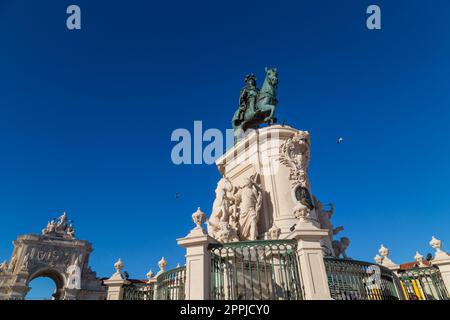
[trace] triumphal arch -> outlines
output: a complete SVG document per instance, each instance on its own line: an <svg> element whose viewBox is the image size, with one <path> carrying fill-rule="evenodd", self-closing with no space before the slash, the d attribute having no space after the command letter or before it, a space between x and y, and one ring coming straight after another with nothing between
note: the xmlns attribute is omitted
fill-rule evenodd
<svg viewBox="0 0 450 320"><path fill-rule="evenodd" d="M13 243L14 249L10 261L2 263L0 267L0 300L23 300L30 289L29 284L32 280L41 277L51 278L56 283L56 289L53 295L54 300L102 300L106 298L106 288L89 266L89 257L93 247L88 241L76 239L73 225L69 222L66 212L57 219L51 220L43 230L41 234L28 234L19 236Z"/></svg>

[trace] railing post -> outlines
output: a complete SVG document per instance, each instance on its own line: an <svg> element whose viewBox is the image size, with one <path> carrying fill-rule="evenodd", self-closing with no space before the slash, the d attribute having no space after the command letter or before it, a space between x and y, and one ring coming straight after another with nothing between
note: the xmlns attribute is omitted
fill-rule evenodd
<svg viewBox="0 0 450 320"><path fill-rule="evenodd" d="M331 296L328 281L327 273L324 261L323 251L321 245L321 239L326 236L328 236L328 230L321 229L317 227L310 221L300 221L292 232L288 235L287 239L296 239L298 243L297 248L303 287L304 287L305 300L332 300Z"/></svg>
<svg viewBox="0 0 450 320"><path fill-rule="evenodd" d="M104 284L108 287L107 298L107 300L123 300L123 295L124 291L123 286L130 283L124 277L121 273L121 269L123 268L123 264L120 258L114 265L116 271L109 279L105 280L104 279Z"/></svg>
<svg viewBox="0 0 450 320"><path fill-rule="evenodd" d="M146 275L148 280L147 283L149 290L153 293L150 295L149 293L149 300L157 300L157 295L156 297L157 291L157 280L155 275L154 275L152 270L150 269L148 273Z"/></svg>
<svg viewBox="0 0 450 320"><path fill-rule="evenodd" d="M447 291L447 295L450 295L450 254L442 250L442 242L438 239L433 236L431 242L430 240L430 245L436 250L435 255L432 261L432 265L437 266L439 269L443 281Z"/></svg>
<svg viewBox="0 0 450 320"><path fill-rule="evenodd" d="M406 298L402 288L401 282L398 276L398 273L400 269L400 266L392 261L389 257L390 249L386 248L382 243L378 252L379 254L374 257L375 262L380 265L385 267L391 271L393 272L394 287L396 291L397 297L401 300L405 300Z"/></svg>
<svg viewBox="0 0 450 320"><path fill-rule="evenodd" d="M211 285L210 281L211 277L211 255L208 249L208 244L215 242L215 240L209 236L201 226L204 223L205 219L204 213L199 210L193 214L193 219L197 226L185 237L177 239L177 244L186 249L186 272L185 295L185 300L209 300L210 298Z"/></svg>

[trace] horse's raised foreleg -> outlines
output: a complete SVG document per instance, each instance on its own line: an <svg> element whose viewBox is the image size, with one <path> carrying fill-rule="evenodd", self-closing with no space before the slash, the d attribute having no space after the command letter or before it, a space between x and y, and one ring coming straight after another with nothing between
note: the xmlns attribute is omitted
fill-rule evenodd
<svg viewBox="0 0 450 320"><path fill-rule="evenodd" d="M271 105L270 116L269 116L271 119L271 124L272 124L277 120L274 118L275 106L276 105Z"/></svg>
<svg viewBox="0 0 450 320"><path fill-rule="evenodd" d="M269 115L264 119L264 123L265 121L271 125L277 120L272 116L274 115L275 107L274 105L266 105L267 109L268 112L269 110Z"/></svg>

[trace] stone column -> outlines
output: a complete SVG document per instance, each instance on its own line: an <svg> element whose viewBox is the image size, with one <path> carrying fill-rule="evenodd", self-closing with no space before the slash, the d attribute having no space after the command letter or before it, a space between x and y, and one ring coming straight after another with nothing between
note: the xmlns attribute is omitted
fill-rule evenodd
<svg viewBox="0 0 450 320"><path fill-rule="evenodd" d="M186 237L177 239L177 244L186 249L186 272L185 295L185 300L210 300L211 282L210 284L211 276L211 257L208 248L208 244L216 242L214 239L209 236L201 226L205 221L205 216L199 207L192 217L196 225L197 225Z"/></svg>
<svg viewBox="0 0 450 320"><path fill-rule="evenodd" d="M108 288L107 296L107 300L123 300L123 294L124 290L123 287L125 284L129 284L129 280L128 282L121 273L121 269L124 267L123 263L120 258L114 265L116 272L108 279L104 281L104 283Z"/></svg>
<svg viewBox="0 0 450 320"><path fill-rule="evenodd" d="M30 289L27 285L27 283L28 273L26 272L21 271L16 275L12 275L10 282L11 284L9 288L9 295L8 300L23 300Z"/></svg>
<svg viewBox="0 0 450 320"><path fill-rule="evenodd" d="M436 250L434 259L432 261L432 265L437 266L439 269L448 294L450 295L450 254L442 250L442 241L438 239L433 236L429 244Z"/></svg>
<svg viewBox="0 0 450 320"><path fill-rule="evenodd" d="M303 286L306 300L332 300L328 283L327 273L324 261L324 256L321 244L321 238L328 236L328 230L320 229L311 222L309 221L301 221L297 223L295 230L288 235L287 239L296 239L298 242L297 250L298 254Z"/></svg>
<svg viewBox="0 0 450 320"><path fill-rule="evenodd" d="M150 269L148 273L146 275L148 280L147 283L150 288L151 286L151 290L153 290L153 295L151 296L151 300L157 300L157 281L156 277L151 269Z"/></svg>

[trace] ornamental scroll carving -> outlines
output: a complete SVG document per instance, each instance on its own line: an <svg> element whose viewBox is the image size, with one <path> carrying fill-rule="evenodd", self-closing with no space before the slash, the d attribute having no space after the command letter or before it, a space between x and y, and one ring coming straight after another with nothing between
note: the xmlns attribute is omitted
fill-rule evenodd
<svg viewBox="0 0 450 320"><path fill-rule="evenodd" d="M298 131L295 135L284 142L280 147L279 161L289 169L289 179L294 190L295 197L298 202L293 211L294 216L301 221L306 221L310 219L310 211L314 209L314 206L311 195L308 173L310 157L310 134L306 131Z"/></svg>
<svg viewBox="0 0 450 320"><path fill-rule="evenodd" d="M279 159L280 163L288 167L290 172L289 179L293 186L299 185L305 188L309 189L309 183L308 172L310 157L310 134L306 131L299 131L298 133L284 142L280 147L280 154Z"/></svg>

